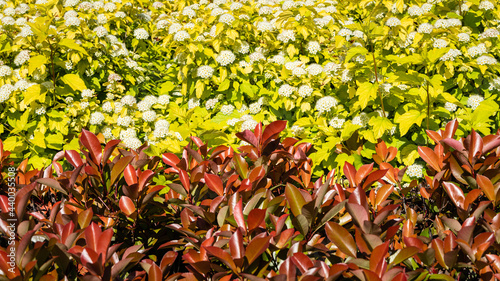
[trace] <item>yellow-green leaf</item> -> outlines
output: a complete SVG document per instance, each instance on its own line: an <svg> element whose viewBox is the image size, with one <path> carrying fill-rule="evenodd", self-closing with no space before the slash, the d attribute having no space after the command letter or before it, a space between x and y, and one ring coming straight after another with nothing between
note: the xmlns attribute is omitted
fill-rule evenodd
<svg viewBox="0 0 500 281"><path fill-rule="evenodd" d="M29 61L28 73L31 75L35 70L39 68L47 62L47 58L46 57L42 55L37 55L39 56L31 57Z"/></svg>
<svg viewBox="0 0 500 281"><path fill-rule="evenodd" d="M87 88L84 81L78 76L80 75L72 74L66 74L66 75L62 77L62 81L71 87L73 90L78 91L82 91L86 89L88 89Z"/></svg>
<svg viewBox="0 0 500 281"><path fill-rule="evenodd" d="M365 82L360 85L356 92L356 96L358 96L358 100L356 103L357 106L359 106L361 110L365 108L370 100L372 100L376 98L377 94L378 86L377 84L373 84L369 82Z"/></svg>

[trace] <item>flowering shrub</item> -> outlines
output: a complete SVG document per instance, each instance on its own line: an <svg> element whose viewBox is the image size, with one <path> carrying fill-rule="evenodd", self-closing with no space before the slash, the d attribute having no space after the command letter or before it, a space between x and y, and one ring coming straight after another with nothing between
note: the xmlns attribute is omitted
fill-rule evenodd
<svg viewBox="0 0 500 281"><path fill-rule="evenodd" d="M462 121L456 136L464 136L473 127L484 135L498 129L500 80L498 76L499 7L495 1L419 1L408 3L404 1L195 1L83 1L75 0L53 1L44 0L17 1L0 1L1 10L0 117L0 133L13 158L20 160L26 157L38 168L51 164L51 155L61 149L77 149L77 134L84 128L108 139L120 138L128 148L136 149L145 141L152 145L148 153L155 154L168 150L179 153L190 135L201 135L212 144L234 144L233 132L253 128L257 122L268 123L277 119L287 119L289 126L286 133L314 143L317 151L310 155L316 164L329 169L340 168L345 160L353 163L373 154L379 138L398 148L396 159L399 164L412 165L418 155L417 146L429 142L424 129L436 130L455 117ZM335 151L350 152L343 156Z"/></svg>
<svg viewBox="0 0 500 281"><path fill-rule="evenodd" d="M459 126L456 121L448 123L445 130L427 132L436 143L435 147L420 146L417 150L428 166L421 168L426 180L413 180L405 176L410 171L394 167L398 150L382 141L376 144L373 162L356 167L347 162L343 163L343 177L333 169L318 177L312 176L312 145L293 138L280 138L287 122L275 121L264 127L259 122L253 129L237 133L237 137L248 144L235 149L224 145L210 147L199 138L192 136L181 157L169 152L159 157L146 156L145 145L136 150L122 149L117 139L105 143L92 133L84 130L80 137L81 149L61 151L44 170L30 170L25 160L17 169L16 184L20 188L15 198L18 226L15 235L16 258L14 267L9 266L7 253L8 209L6 165L10 165L9 154L0 144L0 167L3 173L0 195L0 280L58 279L107 280L231 280L236 279L261 280L293 280L306 278L320 280L494 280L499 276L498 209L500 133L483 137L475 132L459 140L453 138Z"/></svg>

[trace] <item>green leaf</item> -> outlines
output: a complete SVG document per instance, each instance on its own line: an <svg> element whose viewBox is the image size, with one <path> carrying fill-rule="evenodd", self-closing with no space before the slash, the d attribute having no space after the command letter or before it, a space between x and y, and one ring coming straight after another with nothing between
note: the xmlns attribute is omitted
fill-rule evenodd
<svg viewBox="0 0 500 281"><path fill-rule="evenodd" d="M244 84L241 84L240 88L243 93L249 95L251 98L254 94L253 89L252 90L252 85L246 82L242 83Z"/></svg>
<svg viewBox="0 0 500 281"><path fill-rule="evenodd" d="M169 81L160 85L160 89L159 93L160 95L164 94L168 94L170 92L175 89L175 85L170 81Z"/></svg>
<svg viewBox="0 0 500 281"><path fill-rule="evenodd" d="M87 88L84 81L81 79L79 75L75 74L66 74L66 75L62 77L62 81L71 87L73 90L78 91L82 91L86 89L88 89Z"/></svg>
<svg viewBox="0 0 500 281"><path fill-rule="evenodd" d="M378 84L373 84L369 82L365 82L360 85L356 92L356 96L358 96L358 100L355 104L360 107L361 111L363 109L367 106L368 102L376 98L378 89Z"/></svg>
<svg viewBox="0 0 500 281"><path fill-rule="evenodd" d="M24 104L29 105L31 102L39 100L41 97L41 86L38 84L36 84L31 86L25 91L23 100Z"/></svg>
<svg viewBox="0 0 500 281"><path fill-rule="evenodd" d="M59 45L62 46L66 47L70 49L76 50L84 54L88 55L88 54L85 49L76 43L73 39L65 38L60 41L59 40Z"/></svg>
<svg viewBox="0 0 500 281"><path fill-rule="evenodd" d="M422 114L420 111L416 110L411 110L401 115L396 115L395 119L395 122L399 124L399 128L401 136L405 135L413 124L417 124L419 127L424 117L425 119L425 114Z"/></svg>
<svg viewBox="0 0 500 281"><path fill-rule="evenodd" d="M217 90L217 91L221 92L227 90L229 88L230 84L230 80L227 79L223 81L219 86Z"/></svg>
<svg viewBox="0 0 500 281"><path fill-rule="evenodd" d="M351 58L352 58L358 55L364 55L368 53L368 51L366 48L359 46L360 47L355 47L348 50L346 55L345 62L349 62Z"/></svg>
<svg viewBox="0 0 500 281"><path fill-rule="evenodd" d="M39 56L31 57L29 61L28 74L31 75L35 70L39 68L46 63L47 63L47 59L46 57L42 55L37 55Z"/></svg>
<svg viewBox="0 0 500 281"><path fill-rule="evenodd" d="M372 126L372 131L374 134L374 138L377 139L381 138L385 133L386 131L391 129L393 126L392 122L387 118L376 116L378 117L371 118L368 124Z"/></svg>
<svg viewBox="0 0 500 281"><path fill-rule="evenodd" d="M418 148L417 146L413 144L409 144L409 145L404 146L401 151L401 158L403 162L406 166L413 164L417 158L418 159L420 157L418 153Z"/></svg>

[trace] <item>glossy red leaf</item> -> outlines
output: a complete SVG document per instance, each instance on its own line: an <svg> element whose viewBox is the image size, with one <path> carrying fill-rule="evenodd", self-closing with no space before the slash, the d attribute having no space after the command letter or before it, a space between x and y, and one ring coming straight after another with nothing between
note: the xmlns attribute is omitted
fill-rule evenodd
<svg viewBox="0 0 500 281"><path fill-rule="evenodd" d="M228 253L220 248L212 246L205 246L206 251L212 255L216 257L222 262L227 265L230 269L236 272L238 272L237 268L235 264L232 256Z"/></svg>
<svg viewBox="0 0 500 281"><path fill-rule="evenodd" d="M125 215L129 216L134 213L136 209L134 204L132 200L128 197L127 196L123 196L120 198L119 205L120 209Z"/></svg>
<svg viewBox="0 0 500 281"><path fill-rule="evenodd" d="M168 165L173 167L177 167L177 165L180 161L180 160L175 154L171 153L165 153L162 155L162 159L164 163Z"/></svg>
<svg viewBox="0 0 500 281"><path fill-rule="evenodd" d="M392 261L391 264L393 265L397 265L409 258L410 258L417 254L420 250L420 248L412 246L410 246L402 249L397 253L395 257Z"/></svg>
<svg viewBox="0 0 500 281"><path fill-rule="evenodd" d="M154 172L150 170L145 170L147 171L142 172L139 177L138 188L139 186L139 191L142 191L150 181L153 177L155 174Z"/></svg>
<svg viewBox="0 0 500 281"><path fill-rule="evenodd" d="M350 256L356 258L357 249L356 244L351 234L343 227L336 223L331 221L326 223L326 228L325 228L327 236L337 247L341 251L345 254Z"/></svg>
<svg viewBox="0 0 500 281"><path fill-rule="evenodd" d="M43 178L41 179L37 179L36 182L50 187L64 194L64 195L68 195L68 193L60 184L57 180L50 178Z"/></svg>
<svg viewBox="0 0 500 281"><path fill-rule="evenodd" d="M374 183L378 181L384 177L387 174L388 170L378 170L369 174L363 184L363 189L367 189L369 187Z"/></svg>
<svg viewBox="0 0 500 281"><path fill-rule="evenodd" d="M286 127L287 121L283 121L279 120L273 122L266 126L263 133L262 140L264 144L268 143L270 140L276 138Z"/></svg>
<svg viewBox="0 0 500 281"><path fill-rule="evenodd" d="M179 170L179 177L182 184L185 190L189 193L190 191L190 180L188 175L186 171L184 170Z"/></svg>
<svg viewBox="0 0 500 281"><path fill-rule="evenodd" d="M150 267L148 271L148 281L162 281L163 279L163 275L161 270L159 266L153 263Z"/></svg>
<svg viewBox="0 0 500 281"><path fill-rule="evenodd" d="M125 169L124 171L124 175L127 185L132 186L130 185L137 184L137 177L136 172L134 168L131 164L128 164Z"/></svg>
<svg viewBox="0 0 500 281"><path fill-rule="evenodd" d="M431 246L435 252L435 257L438 262L442 267L447 268L447 266L444 259L444 243L441 239L437 238L433 240L432 239Z"/></svg>
<svg viewBox="0 0 500 281"><path fill-rule="evenodd" d="M252 210L251 210L247 218L248 228L249 231L251 231L257 228L264 222L266 214L266 210L264 209L254 209Z"/></svg>
<svg viewBox="0 0 500 281"><path fill-rule="evenodd" d="M256 259L262 255L269 246L269 242L272 236L262 237L256 236L258 237L253 238L247 246L246 249L245 256L248 260L248 264L251 265Z"/></svg>
<svg viewBox="0 0 500 281"><path fill-rule="evenodd" d="M218 196L223 196L224 194L224 188L223 183L219 176L211 174L205 173L204 177L205 181L205 182L210 190L214 191Z"/></svg>
<svg viewBox="0 0 500 281"><path fill-rule="evenodd" d="M465 150L465 148L462 143L454 139L450 138L445 138L447 139L443 139L442 142L460 152L466 151Z"/></svg>
<svg viewBox="0 0 500 281"><path fill-rule="evenodd" d="M477 174L476 179L478 185L489 200L495 203L496 199L495 189L490 179L482 175Z"/></svg>
<svg viewBox="0 0 500 281"><path fill-rule="evenodd" d="M355 176L355 183L356 185L360 185L361 183L366 177L373 169L373 163L369 164L362 165L356 173Z"/></svg>
<svg viewBox="0 0 500 281"><path fill-rule="evenodd" d="M443 182L443 184L444 188L452 200L452 201L457 207L464 208L465 197L463 192L459 187L452 183L448 182Z"/></svg>
<svg viewBox="0 0 500 281"><path fill-rule="evenodd" d="M119 145L120 141L121 140L110 140L105 146L101 162L104 166L108 161L108 160L117 146Z"/></svg>
<svg viewBox="0 0 500 281"><path fill-rule="evenodd" d="M348 180L351 187L354 187L356 184L355 177L356 179L356 171L355 167L351 164L347 162L345 162L343 168L344 173Z"/></svg>
<svg viewBox="0 0 500 281"><path fill-rule="evenodd" d="M474 164L476 160L475 159L480 157L482 155L483 147L483 141L480 135L473 129L472 128L471 136L470 134L471 138L469 149L469 163Z"/></svg>
<svg viewBox="0 0 500 281"><path fill-rule="evenodd" d="M114 165L111 171L111 178L110 185L112 185L121 177L123 172L127 166L133 159L135 157L131 156L127 156L119 159Z"/></svg>
<svg viewBox="0 0 500 281"><path fill-rule="evenodd" d="M82 165L83 163L83 162L80 155L77 151L73 150L66 150L65 153L65 157L68 162L75 168L76 168Z"/></svg>
<svg viewBox="0 0 500 281"><path fill-rule="evenodd" d="M251 144L253 146L258 148L259 147L259 143L257 138L254 133L249 130L246 130L243 132L236 133L236 136L242 140L247 142Z"/></svg>
<svg viewBox="0 0 500 281"><path fill-rule="evenodd" d="M362 206L358 204L352 203L347 203L346 206L347 211L348 211L356 225L366 232L366 228L364 222L368 220L369 216L367 210Z"/></svg>
<svg viewBox="0 0 500 281"><path fill-rule="evenodd" d="M244 232L246 232L246 226L244 217L243 212L242 200L240 197L240 199L237 203L233 211L234 218L239 228Z"/></svg>
<svg viewBox="0 0 500 281"><path fill-rule="evenodd" d="M238 174L244 179L246 179L248 174L248 164L243 157L239 154L236 154L233 156L233 160L234 166Z"/></svg>
<svg viewBox="0 0 500 281"><path fill-rule="evenodd" d="M234 259L240 259L244 257L245 251L243 244L243 237L241 232L238 228L229 240L229 247L231 255Z"/></svg>
<svg viewBox="0 0 500 281"><path fill-rule="evenodd" d="M101 145L97 137L92 133L86 130L82 130L82 134L80 138L80 140L85 147L87 148L94 162L98 165L101 163L102 149Z"/></svg>
<svg viewBox="0 0 500 281"><path fill-rule="evenodd" d="M190 136L191 140L193 140L193 141L197 146L199 148L203 146L204 144L202 140L198 137L194 136Z"/></svg>
<svg viewBox="0 0 500 281"><path fill-rule="evenodd" d="M419 154L422 158L428 164L435 170L439 172L441 171L441 163L438 156L431 148L419 146L418 148L418 152Z"/></svg>
<svg viewBox="0 0 500 281"><path fill-rule="evenodd" d="M301 272L303 274L310 268L314 266L314 265L310 258L304 254L300 252L296 252L298 253L294 253L292 257L291 256L291 261L294 263Z"/></svg>
<svg viewBox="0 0 500 281"><path fill-rule="evenodd" d="M385 259L386 254L387 255L389 247L389 241L387 241L373 249L369 263L370 267L370 270L374 272L380 277L382 277L383 273L385 272L387 267L387 263Z"/></svg>

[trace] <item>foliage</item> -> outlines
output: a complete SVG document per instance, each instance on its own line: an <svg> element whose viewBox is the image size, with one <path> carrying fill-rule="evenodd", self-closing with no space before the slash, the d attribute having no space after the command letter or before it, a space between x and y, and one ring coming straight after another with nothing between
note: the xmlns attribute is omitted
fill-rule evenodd
<svg viewBox="0 0 500 281"><path fill-rule="evenodd" d="M500 133L482 137L475 131L458 141L453 137L459 126L457 121L448 122L445 130L426 132L435 143L434 149L421 145L417 150L427 164L425 182L409 178L406 169L395 168L397 149L382 141L377 144L373 162L357 168L345 161L342 177L334 169L317 178L312 173L312 145L293 138L279 137L286 127L286 121L276 121L264 127L259 122L254 129L238 133L237 137L249 143L236 149L224 145L210 147L198 137L192 137L180 156L165 152L161 158L145 155L146 145L134 150L122 149L118 140L106 142L86 130L80 136L81 150L60 151L47 168L30 170L25 159L17 170L16 216L17 220L15 273L8 272L6 238L1 237L0 268L6 275L3 280L49 280L62 278L89 280L246 280L292 280L296 279L327 280L470 280L498 278L500 273L497 232L498 224ZM1 200L1 232L7 234L8 202L3 179ZM1 149L3 173L9 164L8 153Z"/></svg>
<svg viewBox="0 0 500 281"><path fill-rule="evenodd" d="M299 137L315 145L316 151L309 155L315 164L314 173L320 177L322 168L341 170L346 160L358 167L373 154L379 139L398 149L396 160L400 166L413 164L418 155L417 146L429 142L424 129L436 130L455 117L461 121L456 135L463 138L473 128L485 135L497 130L499 122L498 25L500 14L497 3L486 1L360 1L213 1L113 1L81 2L77 0L10 0L0 3L3 7L0 52L2 62L0 80L0 133L6 148L18 162L25 158L39 169L50 164L55 153L61 149L74 150L78 148L78 134L83 128L102 135L108 140L120 138L127 147L136 149L145 141L152 145L147 153L154 156L166 151L180 153L189 136L201 136L212 145L229 144L236 148L234 132L253 128L259 122L269 123L278 119L288 121L287 135Z"/></svg>

